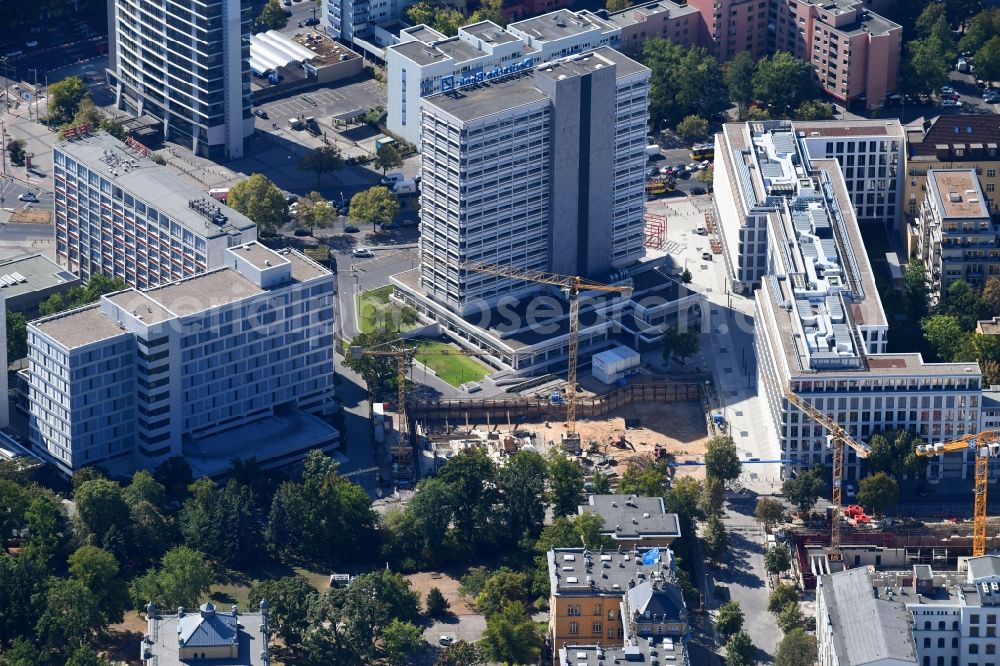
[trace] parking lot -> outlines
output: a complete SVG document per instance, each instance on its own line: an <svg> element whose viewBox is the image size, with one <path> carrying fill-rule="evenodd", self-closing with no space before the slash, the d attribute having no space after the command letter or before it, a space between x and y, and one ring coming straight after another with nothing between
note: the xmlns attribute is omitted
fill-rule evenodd
<svg viewBox="0 0 1000 666"><path fill-rule="evenodd" d="M274 122L281 128L288 128L288 119L313 116L323 124L328 125L331 118L352 112L364 113L373 108L386 105L386 96L384 88L374 79L356 80L336 87L308 91L283 99L267 103L257 108L264 110L269 116L268 120L256 119L258 129L271 132Z"/></svg>

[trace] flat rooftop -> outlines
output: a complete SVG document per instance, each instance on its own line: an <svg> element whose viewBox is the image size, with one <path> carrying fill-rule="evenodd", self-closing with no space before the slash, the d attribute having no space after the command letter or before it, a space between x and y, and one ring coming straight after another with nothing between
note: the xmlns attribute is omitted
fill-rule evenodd
<svg viewBox="0 0 1000 666"><path fill-rule="evenodd" d="M667 0L658 1L631 7L608 15L608 22L619 27L625 27L644 22L648 17L664 15L668 18L680 18L692 14L699 14L698 10L688 5L680 5Z"/></svg>
<svg viewBox="0 0 1000 666"><path fill-rule="evenodd" d="M419 25L407 28L401 31L400 35L405 34L422 43L428 44L434 41L446 39L445 35L424 24Z"/></svg>
<svg viewBox="0 0 1000 666"><path fill-rule="evenodd" d="M76 285L82 282L77 276L67 271L51 260L40 254L32 254L0 262L0 292L8 302L16 301L17 297L63 285Z"/></svg>
<svg viewBox="0 0 1000 666"><path fill-rule="evenodd" d="M578 506L578 514L590 513L600 516L604 521L603 531L616 540L639 540L645 538L680 538L680 530L677 514L666 512L662 497L645 497L634 495L590 495L587 504Z"/></svg>
<svg viewBox="0 0 1000 666"><path fill-rule="evenodd" d="M519 41L517 37L503 29L502 27L491 21L481 21L460 28L460 32L463 32L491 44L505 44Z"/></svg>
<svg viewBox="0 0 1000 666"><path fill-rule="evenodd" d="M258 269L265 269L275 267L279 265L287 265L291 263L285 256L278 255L273 251L258 242L255 241L232 248L232 251Z"/></svg>
<svg viewBox="0 0 1000 666"><path fill-rule="evenodd" d="M520 32L540 42L550 42L578 35L589 31L598 30L604 32L610 32L616 30L616 26L585 10L576 12L566 9L560 9L552 12L512 23L507 28Z"/></svg>
<svg viewBox="0 0 1000 666"><path fill-rule="evenodd" d="M98 131L85 136L57 142L54 148L86 166L188 230L204 238L214 238L255 228L255 224L247 217L207 196L207 188L197 189L169 167L158 165L106 132ZM202 199L214 209L220 210L227 220L222 224L216 224L189 206L190 201Z"/></svg>
<svg viewBox="0 0 1000 666"><path fill-rule="evenodd" d="M569 76L583 76L599 69L613 65L616 69L616 77L620 78L643 71L649 71L646 67L628 57L614 49L602 46L588 52L571 56L545 64L536 68L536 75L552 78L558 78L564 75Z"/></svg>
<svg viewBox="0 0 1000 666"><path fill-rule="evenodd" d="M547 101L548 97L534 86L532 72L528 71L497 80L466 86L456 90L437 94L423 98L422 103L435 108L454 117L460 121L470 121L526 105Z"/></svg>
<svg viewBox="0 0 1000 666"><path fill-rule="evenodd" d="M232 268L225 267L187 278L145 292L150 298L178 316L185 316L241 300L265 292Z"/></svg>
<svg viewBox="0 0 1000 666"><path fill-rule="evenodd" d="M100 304L96 303L61 313L31 323L43 333L70 350L120 335L128 335L125 331L103 314Z"/></svg>
<svg viewBox="0 0 1000 666"><path fill-rule="evenodd" d="M151 325L174 318L176 314L167 309L163 305L144 293L136 290L130 289L106 296L108 300L122 308L126 312L130 312L145 323Z"/></svg>
<svg viewBox="0 0 1000 666"><path fill-rule="evenodd" d="M644 548L603 552L581 548L550 549L547 556L551 590L557 595L570 594L602 594L621 596L629 589L630 582L637 585L643 582L656 580L673 581L673 575L671 568L673 555L669 548L659 548L659 561L649 564L643 564L643 555L654 549Z"/></svg>
<svg viewBox="0 0 1000 666"><path fill-rule="evenodd" d="M938 205L944 219L990 219L990 213L983 194L978 177L973 169L930 169L927 175L927 186Z"/></svg>
<svg viewBox="0 0 1000 666"><path fill-rule="evenodd" d="M904 131L898 119L890 120L866 120L846 121L842 120L830 121L793 121L792 125L795 130L803 132L806 138L813 136L849 137L864 136L890 136L904 138Z"/></svg>

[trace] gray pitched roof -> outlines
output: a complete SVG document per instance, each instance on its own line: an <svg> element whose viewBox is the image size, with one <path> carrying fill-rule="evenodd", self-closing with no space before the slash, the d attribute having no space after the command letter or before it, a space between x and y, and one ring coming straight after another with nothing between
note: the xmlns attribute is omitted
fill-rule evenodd
<svg viewBox="0 0 1000 666"><path fill-rule="evenodd" d="M668 582L656 588L651 581L647 581L628 590L628 605L635 613L644 614L648 611L650 615L663 617L668 621L682 621L685 607L682 594L678 586Z"/></svg>
<svg viewBox="0 0 1000 666"><path fill-rule="evenodd" d="M208 647L226 645L230 645L238 638L238 620L236 616L230 615L220 615L215 612L215 606L209 602L202 605L198 614L192 614L179 618L177 631L181 644L186 647Z"/></svg>
<svg viewBox="0 0 1000 666"><path fill-rule="evenodd" d="M831 625L835 650L842 666L860 666L891 658L897 664L917 664L915 645L910 625L911 616L902 602L876 598L868 568L861 567L820 577Z"/></svg>

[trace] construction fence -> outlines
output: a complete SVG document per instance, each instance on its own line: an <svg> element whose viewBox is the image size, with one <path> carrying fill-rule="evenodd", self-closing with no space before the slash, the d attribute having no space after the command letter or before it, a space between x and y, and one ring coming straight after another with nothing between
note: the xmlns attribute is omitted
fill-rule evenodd
<svg viewBox="0 0 1000 666"><path fill-rule="evenodd" d="M566 404L537 398L495 397L497 398L464 399L416 400L408 404L408 416L412 419L423 423L468 421L477 423L561 421L566 417ZM599 396L578 397L577 402L577 418L582 419L602 417L616 409L632 403L643 402L667 403L671 402L704 400L702 384L694 383L655 382L629 385Z"/></svg>

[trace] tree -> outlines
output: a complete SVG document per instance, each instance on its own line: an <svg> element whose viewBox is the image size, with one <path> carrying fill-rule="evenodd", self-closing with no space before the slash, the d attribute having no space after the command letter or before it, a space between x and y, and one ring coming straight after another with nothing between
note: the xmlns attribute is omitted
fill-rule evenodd
<svg viewBox="0 0 1000 666"><path fill-rule="evenodd" d="M377 186L355 194L351 199L348 213L350 217L364 223L372 223L373 232L378 224L386 225L390 224L398 212L400 207L398 199L392 195L385 186Z"/></svg>
<svg viewBox="0 0 1000 666"><path fill-rule="evenodd" d="M683 363L689 357L697 353L700 348L699 331L693 330L679 332L672 326L667 326L664 332L662 343L662 352L664 360L668 361L675 356Z"/></svg>
<svg viewBox="0 0 1000 666"><path fill-rule="evenodd" d="M38 600L45 597L47 586L47 567L42 563L28 557L15 557L0 552L0 621L0 643L5 645L17 638L28 634L31 628L35 626L44 607Z"/></svg>
<svg viewBox="0 0 1000 666"><path fill-rule="evenodd" d="M9 649L6 650L0 658L0 663L4 666L43 666L42 657L39 653L38 649L29 640L19 637L14 640Z"/></svg>
<svg viewBox="0 0 1000 666"><path fill-rule="evenodd" d="M968 331L975 329L977 320L986 314L983 309L983 305L979 291L962 279L957 279L950 283L944 293L938 308L938 314L950 315L957 318L963 330Z"/></svg>
<svg viewBox="0 0 1000 666"><path fill-rule="evenodd" d="M705 524L703 539L707 553L712 560L719 561L728 546L728 535L725 530L724 526L718 516L713 515L709 517Z"/></svg>
<svg viewBox="0 0 1000 666"><path fill-rule="evenodd" d="M209 479L203 478L191 485L191 496L184 504L179 515L181 532L187 545L217 558L229 566L242 566L257 557L263 545L261 525L263 521L253 490L230 479L224 488L220 489Z"/></svg>
<svg viewBox="0 0 1000 666"><path fill-rule="evenodd" d="M403 166L403 159L399 151L395 145L391 143L383 143L376 151L374 165L382 171L384 177L389 169L395 168Z"/></svg>
<svg viewBox="0 0 1000 666"><path fill-rule="evenodd" d="M346 633L361 655L370 655L377 641L383 637L384 632L393 620L412 622L418 619L418 595L412 591L409 582L399 574L388 570L380 570L358 576L347 588L329 592L329 601L337 611L334 620L343 623ZM334 661L329 663L369 663L363 660L355 662Z"/></svg>
<svg viewBox="0 0 1000 666"><path fill-rule="evenodd" d="M787 547L783 545L776 545L769 548L765 555L765 569L769 574L778 575L790 569L791 565L791 558Z"/></svg>
<svg viewBox="0 0 1000 666"><path fill-rule="evenodd" d="M898 503L899 499L899 487L896 480L883 472L879 472L861 480L858 492L858 500L864 506L869 507L870 511L876 515L882 515L886 509Z"/></svg>
<svg viewBox="0 0 1000 666"><path fill-rule="evenodd" d="M892 431L875 433L868 439L869 453L864 460L865 467L871 472L882 471L900 480L905 474L918 472L926 466L927 460L916 455L916 447L923 443L918 436L913 433L903 429Z"/></svg>
<svg viewBox="0 0 1000 666"><path fill-rule="evenodd" d="M390 664L402 666L403 664L410 663L409 659L413 654L424 642L422 629L410 622L406 622L393 618L385 628L382 636L383 650Z"/></svg>
<svg viewBox="0 0 1000 666"><path fill-rule="evenodd" d="M539 657L541 641L537 627L528 615L523 603L516 601L504 607L501 612L495 614L487 620L486 628L480 644L487 659L512 664L528 664L535 663Z"/></svg>
<svg viewBox="0 0 1000 666"><path fill-rule="evenodd" d="M417 25L423 24L430 26L434 23L434 19L438 4L427 0L420 0L407 7L405 12L407 17L412 24Z"/></svg>
<svg viewBox="0 0 1000 666"><path fill-rule="evenodd" d="M788 52L778 51L773 56L763 58L757 62L752 79L754 97L768 106L771 110L780 115L786 115L803 103L818 96L818 89L814 79L813 67L810 63L795 57Z"/></svg>
<svg viewBox="0 0 1000 666"><path fill-rule="evenodd" d="M986 281L980 293L980 299L986 317L1000 316L1000 278L991 275Z"/></svg>
<svg viewBox="0 0 1000 666"><path fill-rule="evenodd" d="M744 621L744 616L740 604L736 601L729 601L721 606L718 611L715 622L715 630L726 637L732 636L742 629Z"/></svg>
<svg viewBox="0 0 1000 666"><path fill-rule="evenodd" d="M729 98L737 107L739 119L745 119L748 108L754 99L753 84L752 79L755 67L755 60L748 51L741 51L725 65L724 79L729 93Z"/></svg>
<svg viewBox="0 0 1000 666"><path fill-rule="evenodd" d="M754 657L756 648L747 633L740 631L730 639L726 646L726 666L750 666L755 663Z"/></svg>
<svg viewBox="0 0 1000 666"><path fill-rule="evenodd" d="M602 547L608 548L613 547L610 538L605 537L601 534L604 527L604 519L599 515L586 512L577 516L572 523L578 536L577 545L582 544L585 548L592 549L598 549Z"/></svg>
<svg viewBox="0 0 1000 666"><path fill-rule="evenodd" d="M295 223L302 228L308 228L312 236L316 228L324 229L332 227L338 218L338 213L336 207L328 201L320 194L314 191L299 200L300 205L297 210Z"/></svg>
<svg viewBox="0 0 1000 666"><path fill-rule="evenodd" d="M450 615L450 604L437 586L430 588L425 599L425 614L430 618L443 618Z"/></svg>
<svg viewBox="0 0 1000 666"><path fill-rule="evenodd" d="M633 494L650 497L664 496L670 488L669 477L665 470L653 465L643 466L630 462L623 473L618 484L618 492L622 494Z"/></svg>
<svg viewBox="0 0 1000 666"><path fill-rule="evenodd" d="M303 171L311 171L315 173L317 178L316 183L317 187L319 187L323 174L333 173L343 168L345 163L341 153L340 149L332 145L325 145L312 150L301 158L298 163L298 168Z"/></svg>
<svg viewBox="0 0 1000 666"><path fill-rule="evenodd" d="M783 521L785 508L781 501L776 499L765 497L760 497L757 502L755 509L755 517L768 531Z"/></svg>
<svg viewBox="0 0 1000 666"><path fill-rule="evenodd" d="M606 494L610 494L611 490L611 484L610 477L601 470L597 469L593 474L591 478L589 492L596 495Z"/></svg>
<svg viewBox="0 0 1000 666"><path fill-rule="evenodd" d="M23 313L8 309L6 312L7 352L7 357L8 363L27 357L27 324L26 319Z"/></svg>
<svg viewBox="0 0 1000 666"><path fill-rule="evenodd" d="M775 654L775 666L812 666L818 661L818 650L816 638L808 634L801 628L797 627L787 632L778 645Z"/></svg>
<svg viewBox="0 0 1000 666"><path fill-rule="evenodd" d="M483 666L482 656L478 647L474 644L460 640L445 650L434 664L434 666Z"/></svg>
<svg viewBox="0 0 1000 666"><path fill-rule="evenodd" d="M115 527L124 534L128 533L131 520L131 514L124 498L123 490L117 483L104 479L96 479L82 483L75 491L76 519L79 530L85 542L101 546L110 528Z"/></svg>
<svg viewBox="0 0 1000 666"><path fill-rule="evenodd" d="M985 80L992 81L1000 80L1000 36L994 36L975 52L976 74Z"/></svg>
<svg viewBox="0 0 1000 666"><path fill-rule="evenodd" d="M24 510L23 523L27 533L27 542L22 553L26 556L37 558L39 562L46 563L63 549L69 533L68 520L65 508L57 497L48 492L35 497Z"/></svg>
<svg viewBox="0 0 1000 666"><path fill-rule="evenodd" d="M376 398L390 391L395 393L398 376L397 359L392 356L363 354L365 350L383 347L399 339L398 333L385 327L386 322L382 322L382 326L373 331L360 333L351 340L350 347L343 361L344 365L361 375L365 382L369 393ZM406 363L412 363L409 358Z"/></svg>
<svg viewBox="0 0 1000 666"><path fill-rule="evenodd" d="M798 472L794 478L786 479L782 485L782 493L792 504L798 508L800 513L805 514L809 512L818 500L824 488L824 482L818 469L812 468Z"/></svg>
<svg viewBox="0 0 1000 666"><path fill-rule="evenodd" d="M165 500L169 502L179 502L184 499L193 480L191 473L191 466L183 456L171 456L162 462L153 472L153 477L162 485L166 495Z"/></svg>
<svg viewBox="0 0 1000 666"><path fill-rule="evenodd" d="M71 121L76 114L80 104L88 95L85 83L77 76L70 76L48 86L48 109L49 119L58 126Z"/></svg>
<svg viewBox="0 0 1000 666"><path fill-rule="evenodd" d="M726 482L734 480L742 473L742 466L734 440L728 436L715 436L708 441L706 446L705 461L706 475Z"/></svg>
<svg viewBox="0 0 1000 666"><path fill-rule="evenodd" d="M165 501L165 488L149 471L141 470L134 473L132 480L129 486L124 489L123 496L128 505L134 505L144 501L158 507L163 505Z"/></svg>
<svg viewBox="0 0 1000 666"><path fill-rule="evenodd" d="M194 608L200 605L202 598L207 592L214 578L211 566L202 554L185 546L178 546L165 553L161 560L161 567L151 569L144 575L134 580L130 587L130 595L135 608L141 608L151 601L161 608L172 608L181 607Z"/></svg>
<svg viewBox="0 0 1000 666"><path fill-rule="evenodd" d="M310 605L319 597L319 593L305 580L298 576L288 576L281 578L262 581L253 587L248 596L248 603L255 607L259 606L260 602L266 599L269 606L269 619L273 630L289 645L297 644L308 626L308 614Z"/></svg>
<svg viewBox="0 0 1000 666"><path fill-rule="evenodd" d="M553 448L548 457L548 473L550 493L550 501L555 515L559 516L575 514L582 494L584 473L582 465L575 460L569 458L559 449Z"/></svg>
<svg viewBox="0 0 1000 666"><path fill-rule="evenodd" d="M475 606L488 620L512 602L517 601L527 604L530 592L529 581L526 574L515 572L506 567L502 567L491 574L480 592L475 599Z"/></svg>
<svg viewBox="0 0 1000 666"><path fill-rule="evenodd" d="M258 22L274 30L279 30L286 27L288 21L283 8L277 0L267 0L258 17Z"/></svg>
<svg viewBox="0 0 1000 666"><path fill-rule="evenodd" d="M794 585L787 583L780 583L773 588L768 597L768 611L777 615L787 604L798 602L799 596L798 590Z"/></svg>
<svg viewBox="0 0 1000 666"><path fill-rule="evenodd" d="M700 510L699 501L702 492L700 481L691 477L682 477L673 479L665 498L665 503L669 511L678 514L682 529L682 533L691 534L696 521L704 517Z"/></svg>
<svg viewBox="0 0 1000 666"><path fill-rule="evenodd" d="M406 508L406 512L411 516L419 539L419 550L427 562L435 562L442 554L441 550L456 508L450 486L439 478L429 478L421 481Z"/></svg>
<svg viewBox="0 0 1000 666"><path fill-rule="evenodd" d="M613 13L623 11L632 6L631 0L606 0L605 7L607 11Z"/></svg>
<svg viewBox="0 0 1000 666"><path fill-rule="evenodd" d="M707 477L702 485L699 507L702 513L707 516L720 514L725 500L725 488L724 484L720 479L713 477Z"/></svg>
<svg viewBox="0 0 1000 666"><path fill-rule="evenodd" d="M693 279L693 276L689 269L684 269L681 275L681 282L686 285L691 283ZM711 169L708 170L711 171Z"/></svg>
<svg viewBox="0 0 1000 666"><path fill-rule="evenodd" d="M438 473L438 479L446 483L452 494L453 507L462 507L462 511L456 511L454 517L454 526L457 541L470 544L475 547L489 541L491 537L489 523L492 516L495 496L495 466L482 449L477 448L465 450L448 460Z"/></svg>
<svg viewBox="0 0 1000 666"><path fill-rule="evenodd" d="M447 5L436 12L433 27L447 37L457 36L458 28L465 24L465 18L462 13Z"/></svg>
<svg viewBox="0 0 1000 666"><path fill-rule="evenodd" d="M90 641L105 625L105 616L95 595L82 581L75 579L63 579L51 577L44 597L45 608L35 627L35 632L50 649L60 651L67 648L74 649Z"/></svg>
<svg viewBox="0 0 1000 666"><path fill-rule="evenodd" d="M675 129L676 133L683 139L689 142L693 142L707 135L709 128L708 121L697 115L688 115L678 123Z"/></svg>
<svg viewBox="0 0 1000 666"><path fill-rule="evenodd" d="M705 118L714 118L726 109L727 97L722 69L716 59L703 48L694 46L687 48L676 45L663 38L657 37L645 40L640 60L651 69L650 114L654 124L674 126L686 116L695 114Z"/></svg>
<svg viewBox="0 0 1000 666"><path fill-rule="evenodd" d="M905 44L905 53L901 70L900 81L908 91L915 93L932 93L949 81L950 62L948 46L935 36L921 39L913 40Z"/></svg>
<svg viewBox="0 0 1000 666"><path fill-rule="evenodd" d="M110 666L109 662L102 659L88 646L81 646L75 650L66 662L66 666Z"/></svg>
<svg viewBox="0 0 1000 666"><path fill-rule="evenodd" d="M964 34L959 42L958 46L961 51L975 53L989 40L1000 33L1000 9L989 9L979 13L971 19ZM978 56L976 56L977 74L979 65Z"/></svg>
<svg viewBox="0 0 1000 666"><path fill-rule="evenodd" d="M798 603L788 603L777 614L777 623L781 629L786 634L798 628L802 627L804 619L801 609Z"/></svg>
<svg viewBox="0 0 1000 666"><path fill-rule="evenodd" d="M809 121L824 120L831 120L834 116L834 110L832 104L818 100L806 100L798 106L793 116L797 120Z"/></svg>
<svg viewBox="0 0 1000 666"><path fill-rule="evenodd" d="M68 559L69 575L82 583L93 592L106 624L121 622L129 601L128 590L124 580L119 576L120 566L114 555L100 548L85 545L76 550Z"/></svg>
<svg viewBox="0 0 1000 666"><path fill-rule="evenodd" d="M948 23L959 28L970 19L978 12L982 11L983 7L983 0L945 0L944 5Z"/></svg>
<svg viewBox="0 0 1000 666"><path fill-rule="evenodd" d="M245 215L258 225L261 235L273 235L288 219L288 206L285 197L279 188L263 174L255 173L248 178L238 183L230 189L227 199L227 206Z"/></svg>
<svg viewBox="0 0 1000 666"><path fill-rule="evenodd" d="M507 27L507 20L502 11L502 0L481 0L478 7L472 14L468 23L475 23L485 21L490 21L502 27Z"/></svg>
<svg viewBox="0 0 1000 666"><path fill-rule="evenodd" d="M545 513L545 485L548 469L546 459L538 452L521 450L509 457L506 464L498 469L496 474L499 497L499 508L508 541L514 543L525 535L534 540L543 528ZM578 485L582 491L582 474Z"/></svg>
<svg viewBox="0 0 1000 666"><path fill-rule="evenodd" d="M26 141L19 139L9 139L6 147L12 163L17 166L23 166L26 158L26 150L25 152Z"/></svg>

